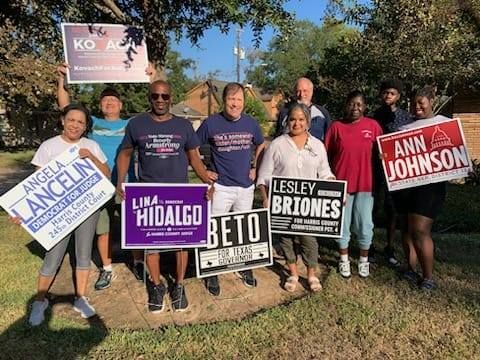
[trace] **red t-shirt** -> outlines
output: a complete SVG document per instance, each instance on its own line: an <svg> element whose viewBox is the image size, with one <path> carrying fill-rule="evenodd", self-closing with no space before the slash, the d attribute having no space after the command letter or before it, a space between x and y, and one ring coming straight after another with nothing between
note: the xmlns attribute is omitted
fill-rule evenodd
<svg viewBox="0 0 480 360"><path fill-rule="evenodd" d="M325 139L325 144L332 170L338 180L347 180L347 193L366 192L372 192L373 188L373 155L377 137L382 134L382 129L376 121L367 117L363 117L353 123L345 123L341 120L334 121L327 132Z"/></svg>

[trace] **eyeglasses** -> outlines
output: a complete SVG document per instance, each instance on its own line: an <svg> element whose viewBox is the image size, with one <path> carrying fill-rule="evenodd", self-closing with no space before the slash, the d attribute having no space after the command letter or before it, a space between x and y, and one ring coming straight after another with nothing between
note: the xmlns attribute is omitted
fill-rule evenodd
<svg viewBox="0 0 480 360"><path fill-rule="evenodd" d="M165 101L169 101L171 97L171 95L170 94L162 93L152 93L151 92L150 97L153 101L156 101L161 97L162 100Z"/></svg>

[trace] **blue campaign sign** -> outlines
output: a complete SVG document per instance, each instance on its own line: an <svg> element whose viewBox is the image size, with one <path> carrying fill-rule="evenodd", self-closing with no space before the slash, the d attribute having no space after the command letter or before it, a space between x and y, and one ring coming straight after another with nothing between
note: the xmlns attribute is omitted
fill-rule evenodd
<svg viewBox="0 0 480 360"><path fill-rule="evenodd" d="M31 175L8 192L0 197L0 205L12 216L21 217L23 228L47 250L55 245L110 199L115 191L114 186L89 159L80 159L78 155L79 145L74 145Z"/></svg>

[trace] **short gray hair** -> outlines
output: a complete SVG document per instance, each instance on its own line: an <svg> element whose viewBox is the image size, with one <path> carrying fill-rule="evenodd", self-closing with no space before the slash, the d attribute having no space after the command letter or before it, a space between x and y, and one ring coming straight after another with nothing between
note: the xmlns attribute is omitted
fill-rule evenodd
<svg viewBox="0 0 480 360"><path fill-rule="evenodd" d="M289 107L287 115L287 125L294 111L299 110L303 113L307 121L308 126L310 126L311 122L311 118L310 109L307 105L300 103L294 103Z"/></svg>

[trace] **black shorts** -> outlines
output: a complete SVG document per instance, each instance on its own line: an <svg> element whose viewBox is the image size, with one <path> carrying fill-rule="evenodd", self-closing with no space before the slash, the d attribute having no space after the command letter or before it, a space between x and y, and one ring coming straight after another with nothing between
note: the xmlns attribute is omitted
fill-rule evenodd
<svg viewBox="0 0 480 360"><path fill-rule="evenodd" d="M437 217L441 211L446 197L446 182L440 182L396 191L391 193L394 201L395 208L399 214L418 214L433 219Z"/></svg>

